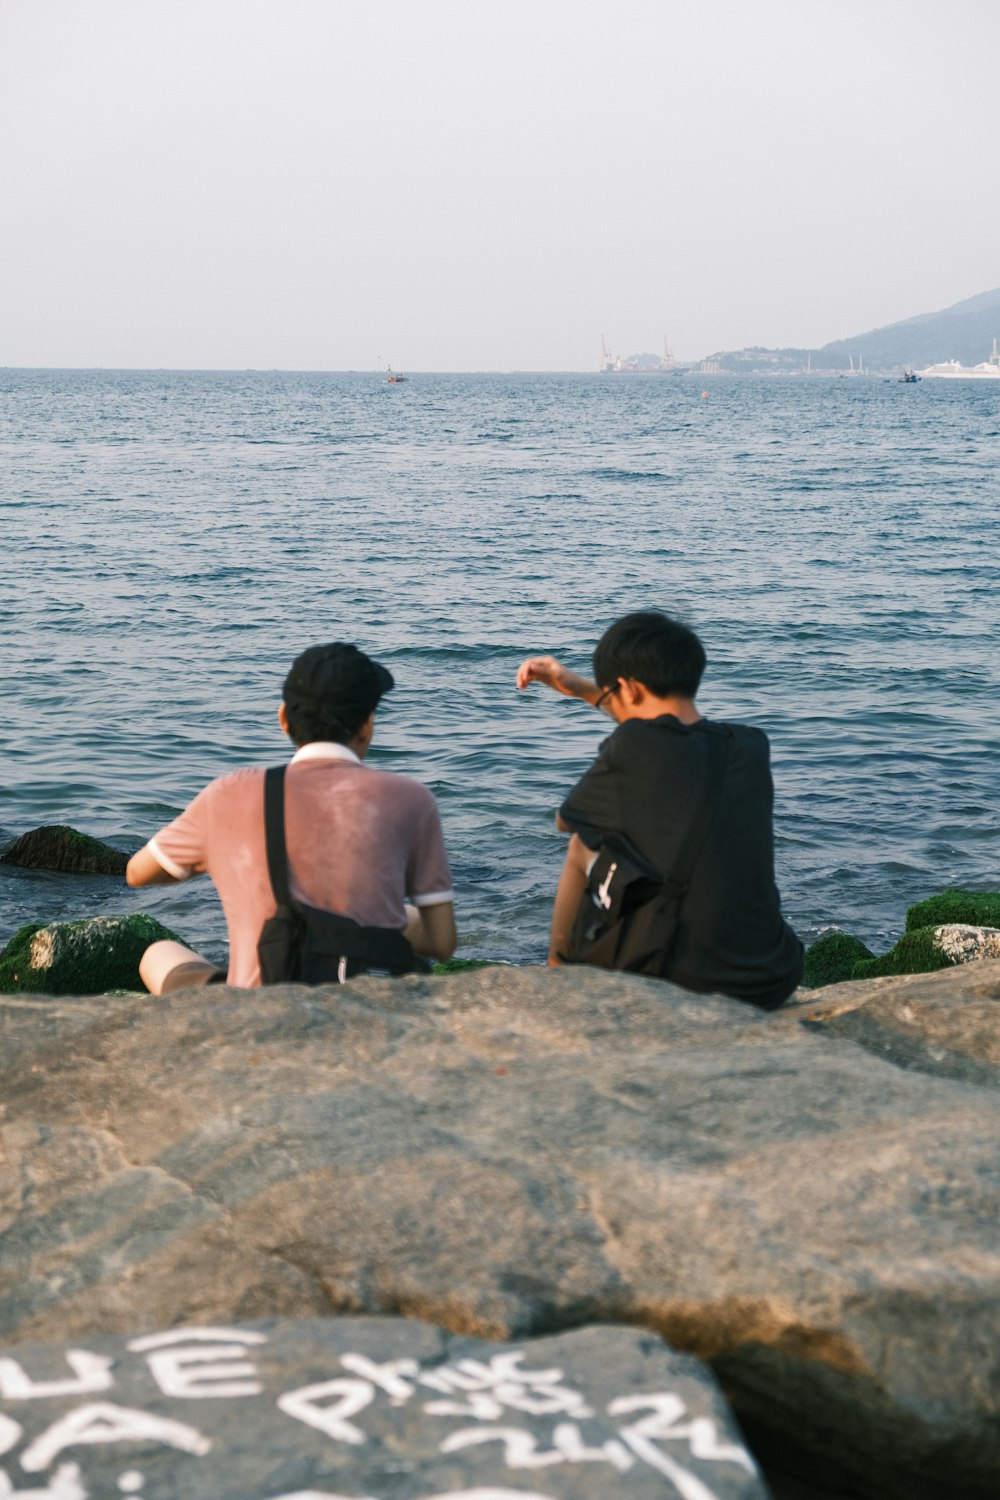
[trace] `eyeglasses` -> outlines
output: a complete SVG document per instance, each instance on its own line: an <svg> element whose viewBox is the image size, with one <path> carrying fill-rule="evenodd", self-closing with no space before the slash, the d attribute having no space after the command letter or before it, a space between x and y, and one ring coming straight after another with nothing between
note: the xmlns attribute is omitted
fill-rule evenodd
<svg viewBox="0 0 1000 1500"><path fill-rule="evenodd" d="M604 707L606 701L618 691L620 683L617 682L612 685L604 689L594 703L594 707L599 709Z"/></svg>

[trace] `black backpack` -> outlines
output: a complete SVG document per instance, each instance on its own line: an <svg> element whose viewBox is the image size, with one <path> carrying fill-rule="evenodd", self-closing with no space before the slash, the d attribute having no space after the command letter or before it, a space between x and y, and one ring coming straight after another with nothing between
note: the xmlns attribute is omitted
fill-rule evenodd
<svg viewBox="0 0 1000 1500"><path fill-rule="evenodd" d="M622 834L606 834L590 871L574 920L565 961L666 978L687 888L720 803L729 751L729 731L709 727L706 737L708 759L706 789L688 828L674 865L675 873L667 878L653 868Z"/></svg>
<svg viewBox="0 0 1000 1500"><path fill-rule="evenodd" d="M397 929L364 926L346 916L311 907L290 897L284 822L284 779L286 766L268 768L265 777L264 807L268 868L277 907L275 915L265 921L257 946L263 984L289 981L310 984L341 982L361 974L395 976L412 972L429 972L429 964L418 957L402 932Z"/></svg>

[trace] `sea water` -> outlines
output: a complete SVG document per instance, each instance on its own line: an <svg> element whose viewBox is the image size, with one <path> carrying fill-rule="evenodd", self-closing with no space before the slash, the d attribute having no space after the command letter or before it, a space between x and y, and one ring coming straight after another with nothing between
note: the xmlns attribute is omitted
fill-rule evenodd
<svg viewBox="0 0 1000 1500"><path fill-rule="evenodd" d="M130 850L142 844L213 776L244 763L277 763L288 751L275 719L285 669L306 644L350 639L389 665L399 684L378 713L374 763L421 778L438 796L455 877L462 955L540 961L564 844L552 814L612 725L585 705L513 683L522 656L549 651L586 672L595 639L623 611L653 606L679 613L702 634L710 662L699 703L706 715L758 724L771 738L776 794L777 871L786 914L806 941L837 924L880 950L895 940L909 904L948 884L1000 889L996 570L1000 391L989 385L866 378L781 380L567 375L415 375L400 385L373 374L14 371L0 371L3 711L2 840L42 824L67 823ZM22 923L146 909L217 958L225 952L224 919L208 882L131 893L118 880L0 869L0 942Z"/></svg>

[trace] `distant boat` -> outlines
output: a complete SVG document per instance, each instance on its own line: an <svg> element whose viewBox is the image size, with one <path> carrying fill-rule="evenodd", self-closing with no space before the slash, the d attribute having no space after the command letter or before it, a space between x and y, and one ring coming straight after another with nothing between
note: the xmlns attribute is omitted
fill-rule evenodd
<svg viewBox="0 0 1000 1500"><path fill-rule="evenodd" d="M988 359L971 367L963 366L956 358L932 365L919 372L921 378L931 378L986 379L1000 380L1000 355L997 348L997 341L994 336L991 355Z"/></svg>
<svg viewBox="0 0 1000 1500"><path fill-rule="evenodd" d="M901 383L918 383L922 377L911 368L907 366L904 370L899 379Z"/></svg>
<svg viewBox="0 0 1000 1500"><path fill-rule="evenodd" d="M402 383L406 381L407 377L401 373L393 372L391 366L387 366L387 383Z"/></svg>

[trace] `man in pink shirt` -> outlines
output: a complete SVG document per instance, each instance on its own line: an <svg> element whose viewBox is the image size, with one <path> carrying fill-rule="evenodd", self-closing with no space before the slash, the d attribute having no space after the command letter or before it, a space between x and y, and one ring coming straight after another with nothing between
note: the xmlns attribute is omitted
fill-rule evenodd
<svg viewBox="0 0 1000 1500"><path fill-rule="evenodd" d="M380 697L394 685L390 672L352 645L340 642L309 648L295 660L285 682L277 719L296 747L285 776L285 831L292 899L354 920L362 925L402 930L416 953L444 960L452 955L456 941L451 877L436 804L432 792L411 778L365 766ZM139 972L152 994L224 980L242 988L262 983L257 947L263 924L277 909L268 871L264 817L264 768L246 768L224 775L207 785L180 816L164 828L130 860L125 877L131 886L169 883L207 872L218 890L227 921L230 949L228 976L180 942L156 942L144 953Z"/></svg>

